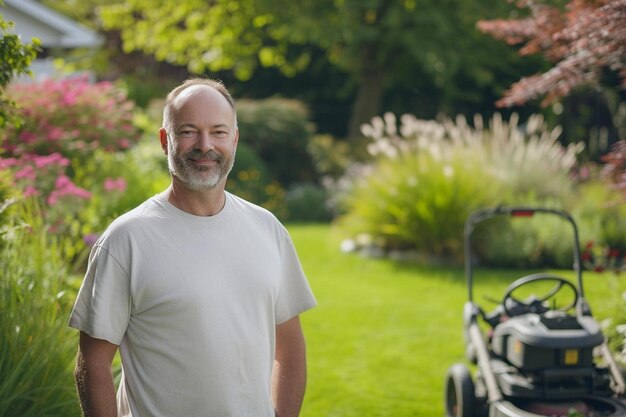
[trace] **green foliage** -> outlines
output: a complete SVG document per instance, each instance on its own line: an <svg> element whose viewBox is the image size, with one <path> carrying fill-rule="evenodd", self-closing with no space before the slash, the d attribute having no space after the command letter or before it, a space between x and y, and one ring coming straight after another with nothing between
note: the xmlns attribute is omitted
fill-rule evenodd
<svg viewBox="0 0 626 417"><path fill-rule="evenodd" d="M284 218L286 214L284 198L285 192L281 184L271 178L268 173L266 165L252 149L247 143L242 143L241 139L238 144L236 161L227 182L227 190L245 199L261 206L269 210L280 218Z"/></svg>
<svg viewBox="0 0 626 417"><path fill-rule="evenodd" d="M288 191L286 195L286 207L288 215L286 220L290 222L326 222L331 220L331 214L327 206L328 195L326 190L321 186L311 183L294 184Z"/></svg>
<svg viewBox="0 0 626 417"><path fill-rule="evenodd" d="M236 162L227 184L230 191L266 208L282 219L301 220L324 217L320 212L324 206L313 206L303 212L301 205L305 200L312 198L319 200L320 196L311 189L306 190L299 188L298 184L305 183L314 184L317 179L317 175L307 148L311 138L313 127L309 121L307 109L299 101L274 98L262 100L241 100L237 101L238 122L240 133ZM294 187L296 190L286 195L285 190Z"/></svg>
<svg viewBox="0 0 626 417"><path fill-rule="evenodd" d="M295 182L311 181L315 180L315 174L312 162L307 150L308 143L312 135L313 127L310 122L308 111L300 101L275 98L261 100L238 100L237 105L238 121L240 133L240 143L244 143L252 149L261 159L265 163L267 171L270 177L286 187Z"/></svg>
<svg viewBox="0 0 626 417"><path fill-rule="evenodd" d="M5 21L0 14L0 128L4 128L11 125L19 125L19 118L12 113L15 105L13 101L5 96L5 88L15 76L23 74L30 74L29 67L36 54L39 49L39 41L34 38L30 44L23 44L19 36L9 32L14 23ZM4 4L0 0L0 5Z"/></svg>
<svg viewBox="0 0 626 417"><path fill-rule="evenodd" d="M330 119L337 113L333 107L352 107L352 130L379 112L384 101L387 108L400 112L418 112L423 117L432 117L441 111L451 114L477 112L491 114L495 100L506 86L519 77L520 72L529 73L538 69L539 61L522 61L512 49L478 32L474 25L479 18L506 17L512 6L500 0L427 1L419 0L389 2L384 0L358 1L311 0L296 2L281 0L216 0L208 6L201 0L164 1L133 0L114 2L99 8L105 31L119 31L125 53L142 52L159 60L186 67L193 73L214 73L224 71L240 80L263 77L248 84L251 91L270 90L269 94L284 93L291 88L290 96L322 101L314 112ZM289 82L304 72L304 81ZM358 131L350 131L350 136L358 135ZM99 4L102 0L88 0Z"/></svg>
<svg viewBox="0 0 626 417"><path fill-rule="evenodd" d="M151 196L164 190L169 184L170 180L166 159L157 140L151 141L144 137L135 147L125 152L110 153L101 151L95 151L87 163L77 160L72 164L75 168L75 179L78 184L94 192L86 209L97 223L93 224L96 230L101 230L114 218L135 207Z"/></svg>
<svg viewBox="0 0 626 417"><path fill-rule="evenodd" d="M486 194L497 191L483 186L489 180L480 169L467 167L464 160L456 158L447 161L444 165L428 152L402 155L394 159L382 159L378 161L374 170L361 178L345 201L347 214L341 220L343 226L354 234L369 234L373 241L388 249L416 249L440 256L458 257L461 252L461 236L462 226L468 213L474 208L480 207L487 198Z"/></svg>
<svg viewBox="0 0 626 417"><path fill-rule="evenodd" d="M200 73L207 69L212 72L224 69L232 69L239 79L248 79L261 59L266 64L283 65L286 72L294 65L278 61L284 55L285 45L264 45L263 16L258 16L254 3L249 1L235 2L220 0L213 2L209 8L203 0L171 1L162 1L157 4L151 1L134 0L101 7L101 16L105 30L120 29L124 52L141 50L148 54L152 54L159 60L189 67L191 72Z"/></svg>
<svg viewBox="0 0 626 417"><path fill-rule="evenodd" d="M607 297L606 303L610 313L602 324L611 350L617 353L615 358L624 366L626 366L626 288L623 281L623 277L617 274L613 274L605 278L612 297Z"/></svg>
<svg viewBox="0 0 626 417"><path fill-rule="evenodd" d="M573 187L569 173L575 163L579 147L573 146L564 149L556 142L559 130L548 130L541 116L533 116L523 127L519 127L516 115L506 122L497 114L491 120L487 128L478 116L471 128L461 116L456 121L446 120L440 122L419 120L409 115L402 116L400 127L392 114L386 114L384 118L375 118L362 132L373 140L367 149L375 157L367 173L355 175L355 185L346 198L347 213L342 220L343 225L354 235L362 233L370 235L370 240L386 248L416 249L434 255L460 259L462 255L462 226L470 212L479 207L507 204L548 203L565 204ZM493 245L503 250L507 247L501 239Z"/></svg>
<svg viewBox="0 0 626 417"><path fill-rule="evenodd" d="M8 417L70 416L79 414L71 373L76 350L77 338L68 337L67 320L74 294L67 291L69 270L58 236L50 234L36 205L20 203L15 210L17 218L13 221L5 221L2 225L0 260L3 272L0 279L0 344L0 415Z"/></svg>
<svg viewBox="0 0 626 417"><path fill-rule="evenodd" d="M314 135L308 143L307 150L313 162L316 172L321 175L333 179L338 179L343 175L355 156L349 146L345 141L339 141L329 135Z"/></svg>
<svg viewBox="0 0 626 417"><path fill-rule="evenodd" d="M475 38L476 31L474 25L479 16L506 12L511 8L496 1L477 3L471 2L444 2L408 1L389 3L379 0L365 2L357 1L304 1L296 4L288 1L214 1L209 8L201 0L163 1L156 6L151 0L134 0L102 6L99 11L106 30L116 29L120 31L125 52L140 50L155 55L157 59L188 66L191 72L217 71L231 68L239 79L249 79L257 66L276 67L290 77L307 67L311 60L311 50L301 46L312 45L326 52L329 61L356 76L366 68L382 68L408 75L408 68L418 66L441 83L462 65L467 66L470 62L459 57L458 41L464 41L459 34ZM399 60L406 65L389 65Z"/></svg>
<svg viewBox="0 0 626 417"><path fill-rule="evenodd" d="M583 242L592 242L597 246L606 247L622 251L626 251L626 205L619 200L611 185L603 181L591 180L582 184L579 188L579 196L574 211L582 221L583 234L582 238Z"/></svg>
<svg viewBox="0 0 626 417"><path fill-rule="evenodd" d="M6 171L0 171L0 227L2 227L8 219L8 213L10 206L18 199L18 194L12 185L13 180L11 175ZM0 251L2 247L0 243Z"/></svg>
<svg viewBox="0 0 626 417"><path fill-rule="evenodd" d="M567 270L573 266L573 249L574 237L571 225L562 219L547 215L538 214L531 218L510 219L506 218L495 219L478 226L474 235L476 258L481 264L505 268L527 268L540 265L549 265ZM527 204L533 206L559 208L545 201L538 201L537 204Z"/></svg>

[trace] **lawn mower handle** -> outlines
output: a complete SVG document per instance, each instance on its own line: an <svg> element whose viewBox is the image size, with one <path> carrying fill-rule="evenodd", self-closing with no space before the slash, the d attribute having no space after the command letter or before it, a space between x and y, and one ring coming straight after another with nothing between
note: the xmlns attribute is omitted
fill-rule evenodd
<svg viewBox="0 0 626 417"><path fill-rule="evenodd" d="M580 298L577 308L581 314L587 315L589 308L584 300L584 294L582 276L581 259L578 228L573 218L566 212L560 210L544 208L538 208L518 206L497 206L499 207L481 209L474 212L469 216L465 224L464 232L465 254L465 268L468 290L469 302L473 301L473 278L472 263L471 236L474 230L475 225L483 221L502 215L508 215L514 217L530 217L537 213L543 213L556 215L568 221L573 228L574 236L573 254L574 258L574 262L573 266L575 271Z"/></svg>

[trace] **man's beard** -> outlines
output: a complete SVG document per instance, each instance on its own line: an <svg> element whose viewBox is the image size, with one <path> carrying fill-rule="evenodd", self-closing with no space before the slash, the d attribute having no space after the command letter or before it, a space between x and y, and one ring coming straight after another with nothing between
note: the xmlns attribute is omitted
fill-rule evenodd
<svg viewBox="0 0 626 417"><path fill-rule="evenodd" d="M194 149L180 156L171 142L168 146L168 164L171 174L176 177L192 190L203 191L214 189L219 183L229 175L234 163L234 158L227 158L222 154L212 150L204 153L196 149ZM194 165L189 159L195 160L200 159L209 159L217 162L217 165L204 167Z"/></svg>

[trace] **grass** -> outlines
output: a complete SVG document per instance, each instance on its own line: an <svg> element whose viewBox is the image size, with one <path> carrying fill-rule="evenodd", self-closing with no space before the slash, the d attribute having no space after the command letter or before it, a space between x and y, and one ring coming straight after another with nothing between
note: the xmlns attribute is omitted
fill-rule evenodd
<svg viewBox="0 0 626 417"><path fill-rule="evenodd" d="M38 216L30 212L25 218L30 228L17 225L0 227L0 264L4 272L0 279L0 368L0 417L78 416L79 412L71 372L76 349L76 339L67 338L67 312L71 304L64 286L67 273L58 240L50 238L46 230L37 223Z"/></svg>
<svg viewBox="0 0 626 417"><path fill-rule="evenodd" d="M455 362L465 362L462 329L462 307L468 296L462 268L404 265L385 260L368 259L339 252L340 237L328 226L289 226L303 265L319 304L315 309L302 315L302 322L307 340L309 376L302 417L432 416L443 415L443 387L447 368ZM617 305L621 292L614 290L613 285L625 286L607 275L585 274L585 291L597 318L608 317ZM482 293L499 299L508 283L525 274L518 271L484 271L476 275L475 298L487 311L495 305L482 300ZM569 277L573 274L558 272Z"/></svg>

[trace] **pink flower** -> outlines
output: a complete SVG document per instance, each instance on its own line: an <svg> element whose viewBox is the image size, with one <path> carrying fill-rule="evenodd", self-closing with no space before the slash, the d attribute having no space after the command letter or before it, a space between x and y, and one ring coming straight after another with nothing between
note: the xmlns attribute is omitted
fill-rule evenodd
<svg viewBox="0 0 626 417"><path fill-rule="evenodd" d="M55 184L56 189L60 190L64 190L67 189L73 185L73 184L69 177L65 176L66 175L61 175L56 179Z"/></svg>
<svg viewBox="0 0 626 417"><path fill-rule="evenodd" d="M120 149L126 149L130 147L130 143L128 139L119 139L118 141L118 145Z"/></svg>
<svg viewBox="0 0 626 417"><path fill-rule="evenodd" d="M28 131L24 131L19 134L19 139L24 142L27 143L32 143L36 141L37 139L37 135L36 135L32 132Z"/></svg>
<svg viewBox="0 0 626 417"><path fill-rule="evenodd" d="M62 99L62 103L69 106L73 105L76 103L78 95L77 92L73 91L66 91Z"/></svg>
<svg viewBox="0 0 626 417"><path fill-rule="evenodd" d="M17 159L15 158L0 158L0 170L2 170L7 169L16 165L17 165Z"/></svg>
<svg viewBox="0 0 626 417"><path fill-rule="evenodd" d="M49 165L69 166L69 159L65 158L59 153L53 153L46 156L39 156L37 155L33 156L33 159L37 168L42 168Z"/></svg>
<svg viewBox="0 0 626 417"><path fill-rule="evenodd" d="M64 133L64 131L58 127L52 127L48 132L48 133L47 137L49 141L57 141L63 137Z"/></svg>
<svg viewBox="0 0 626 417"><path fill-rule="evenodd" d="M17 171L14 175L15 179L24 179L34 181L36 178L36 173L33 167L29 165L28 165Z"/></svg>
<svg viewBox="0 0 626 417"><path fill-rule="evenodd" d="M59 198L67 196L72 196L77 197L83 199L88 199L91 197L91 193L88 191L75 185L67 176L61 175L56 179L55 184L55 189L49 195L46 202L50 205L54 205L58 202Z"/></svg>
<svg viewBox="0 0 626 417"><path fill-rule="evenodd" d="M48 205L52 206L54 205L58 202L58 198L60 197L59 193L56 191L54 191L48 195L47 200L46 200Z"/></svg>
<svg viewBox="0 0 626 417"><path fill-rule="evenodd" d="M23 193L23 196L26 197L34 196L39 195L39 192L34 186L30 185L26 187Z"/></svg>
<svg viewBox="0 0 626 417"><path fill-rule="evenodd" d="M124 192L126 188L127 184L124 178L123 177L119 177L115 179L111 178L105 178L103 186L105 191L109 192L117 190L121 192Z"/></svg>

